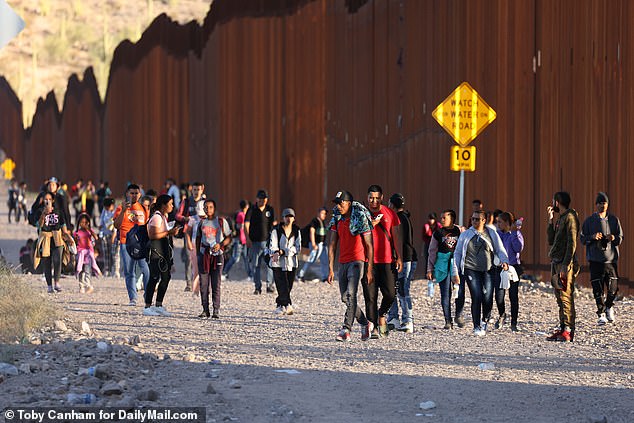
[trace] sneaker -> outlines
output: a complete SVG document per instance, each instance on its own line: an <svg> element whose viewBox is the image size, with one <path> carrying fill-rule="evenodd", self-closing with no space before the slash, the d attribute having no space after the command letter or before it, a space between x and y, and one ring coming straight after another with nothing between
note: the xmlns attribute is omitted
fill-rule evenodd
<svg viewBox="0 0 634 423"><path fill-rule="evenodd" d="M407 333L414 333L413 322L404 322L396 329L399 331Z"/></svg>
<svg viewBox="0 0 634 423"><path fill-rule="evenodd" d="M191 287L187 286L184 288L184 292L190 292L192 291Z"/></svg>
<svg viewBox="0 0 634 423"><path fill-rule="evenodd" d="M455 317L455 322L458 327L461 328L465 327L465 321L462 315L460 315Z"/></svg>
<svg viewBox="0 0 634 423"><path fill-rule="evenodd" d="M55 292L52 286L48 286L47 289L47 293L51 294Z"/></svg>
<svg viewBox="0 0 634 423"><path fill-rule="evenodd" d="M361 325L361 339L362 341L366 341L369 339L374 328L374 324L372 322L368 321L369 322L365 325Z"/></svg>
<svg viewBox="0 0 634 423"><path fill-rule="evenodd" d="M348 329L344 328L342 328L336 337L336 340L340 342L349 342L351 339L350 331Z"/></svg>
<svg viewBox="0 0 634 423"><path fill-rule="evenodd" d="M613 307L610 307L606 308L606 317L609 323L614 323L615 319L615 315Z"/></svg>
<svg viewBox="0 0 634 423"><path fill-rule="evenodd" d="M563 330L565 331L561 331L559 335L554 341L561 342L572 342L572 336L571 331L567 330Z"/></svg>
<svg viewBox="0 0 634 423"><path fill-rule="evenodd" d="M389 334L389 329L387 324L385 325L379 325L379 336L382 337L387 337Z"/></svg>
<svg viewBox="0 0 634 423"><path fill-rule="evenodd" d="M284 306L278 305L274 312L277 315L282 315L286 314L285 308L283 307Z"/></svg>
<svg viewBox="0 0 634 423"><path fill-rule="evenodd" d="M515 332L519 332L519 330L517 326L517 324L512 323L511 326L511 331Z"/></svg>
<svg viewBox="0 0 634 423"><path fill-rule="evenodd" d="M559 329L555 331L552 334L545 339L548 341L556 341L561 334L563 330Z"/></svg>
<svg viewBox="0 0 634 423"><path fill-rule="evenodd" d="M94 292L94 287L90 286L87 289L86 287L85 293L90 294Z"/></svg>
<svg viewBox="0 0 634 423"><path fill-rule="evenodd" d="M204 310L201 314L198 315L198 318L204 319L208 319L210 318L210 314L208 310Z"/></svg>
<svg viewBox="0 0 634 423"><path fill-rule="evenodd" d="M473 330L473 334L476 336L484 336L486 335L486 331L479 327L478 327Z"/></svg>
<svg viewBox="0 0 634 423"><path fill-rule="evenodd" d="M214 309L211 317L214 319L219 319L219 311L216 309Z"/></svg>
<svg viewBox="0 0 634 423"><path fill-rule="evenodd" d="M289 304L290 305L286 306L286 315L293 315L294 311L294 310L293 306Z"/></svg>
<svg viewBox="0 0 634 423"><path fill-rule="evenodd" d="M488 322L482 321L481 322L480 329L484 331L486 334L486 332L488 328Z"/></svg>
<svg viewBox="0 0 634 423"><path fill-rule="evenodd" d="M145 307L143 311L143 315L148 316L160 316L160 315L155 309L155 307L151 306L149 307Z"/></svg>
<svg viewBox="0 0 634 423"><path fill-rule="evenodd" d="M135 306L137 305L136 300L130 300L129 304L127 305L130 306Z"/></svg>
<svg viewBox="0 0 634 423"><path fill-rule="evenodd" d="M495 328L496 330L501 328L504 324L506 319L506 315L505 313L501 315L500 315L497 320L495 324Z"/></svg>
<svg viewBox="0 0 634 423"><path fill-rule="evenodd" d="M606 313L601 313L599 316L597 323L600 326L602 326L608 323L608 320L606 316Z"/></svg>
<svg viewBox="0 0 634 423"><path fill-rule="evenodd" d="M266 291L268 293L274 293L275 291L273 287L267 286Z"/></svg>
<svg viewBox="0 0 634 423"><path fill-rule="evenodd" d="M55 291L58 292L62 292L62 289L58 283L55 283L54 288Z"/></svg>
<svg viewBox="0 0 634 423"><path fill-rule="evenodd" d="M401 323L398 318L393 318L389 320L387 324L389 330L393 330L401 327Z"/></svg>
<svg viewBox="0 0 634 423"><path fill-rule="evenodd" d="M373 327L372 331L371 332L370 338L373 339L378 339L379 337L379 331L377 327Z"/></svg>
<svg viewBox="0 0 634 423"><path fill-rule="evenodd" d="M261 295L261 289L255 289L253 293L253 295Z"/></svg>
<svg viewBox="0 0 634 423"><path fill-rule="evenodd" d="M158 315L166 317L172 317L172 314L167 311L163 306L155 306L154 309L155 312L159 314Z"/></svg>
<svg viewBox="0 0 634 423"><path fill-rule="evenodd" d="M449 320L450 321L446 321L444 326L443 329L448 330L453 329L453 326L451 321Z"/></svg>
<svg viewBox="0 0 634 423"><path fill-rule="evenodd" d="M79 289L79 293L83 293L82 294L86 292L86 291L84 287L80 287Z"/></svg>

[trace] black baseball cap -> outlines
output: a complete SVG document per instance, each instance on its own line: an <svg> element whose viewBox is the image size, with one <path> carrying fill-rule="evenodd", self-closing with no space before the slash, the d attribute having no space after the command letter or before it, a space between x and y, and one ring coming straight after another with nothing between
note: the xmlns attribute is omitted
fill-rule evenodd
<svg viewBox="0 0 634 423"><path fill-rule="evenodd" d="M347 191L338 191L334 199L332 201L337 204L338 204L344 201L348 201L352 202L353 198L352 194Z"/></svg>
<svg viewBox="0 0 634 423"><path fill-rule="evenodd" d="M390 197L389 202L392 203L395 207L399 208L401 208L404 206L405 202L404 196L400 193L395 193Z"/></svg>
<svg viewBox="0 0 634 423"><path fill-rule="evenodd" d="M256 197L262 199L268 198L268 194L266 190L262 189L261 189L257 192Z"/></svg>

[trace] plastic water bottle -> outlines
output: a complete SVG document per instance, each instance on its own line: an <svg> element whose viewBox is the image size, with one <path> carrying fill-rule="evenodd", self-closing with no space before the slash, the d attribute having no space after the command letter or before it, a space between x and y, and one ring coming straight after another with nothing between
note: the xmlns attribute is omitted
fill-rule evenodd
<svg viewBox="0 0 634 423"><path fill-rule="evenodd" d="M453 284L452 298L454 299L454 300L458 298L459 291L460 285L458 284Z"/></svg>
<svg viewBox="0 0 634 423"><path fill-rule="evenodd" d="M478 365L479 369L484 371L493 370L495 369L495 367L494 363L487 362L485 363L481 363Z"/></svg>
<svg viewBox="0 0 634 423"><path fill-rule="evenodd" d="M428 280L427 290L427 294L430 298L434 296L435 289L433 280Z"/></svg>
<svg viewBox="0 0 634 423"><path fill-rule="evenodd" d="M95 376L96 374L96 367L91 367L87 368L79 368L78 373L78 375L84 375Z"/></svg>
<svg viewBox="0 0 634 423"><path fill-rule="evenodd" d="M67 396L67 401L69 404L78 405L94 404L97 399L95 395L87 393L83 394L69 393Z"/></svg>

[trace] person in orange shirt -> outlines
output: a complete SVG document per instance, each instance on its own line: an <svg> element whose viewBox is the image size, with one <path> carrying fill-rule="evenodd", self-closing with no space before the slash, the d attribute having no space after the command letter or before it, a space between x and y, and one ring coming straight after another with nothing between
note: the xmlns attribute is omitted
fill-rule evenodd
<svg viewBox="0 0 634 423"><path fill-rule="evenodd" d="M139 201L141 194L140 187L134 183L127 186L125 202L117 207L114 216L114 224L118 231L120 243L120 255L123 265L124 270L126 287L128 292L130 306L136 306L137 294L134 274L135 264L140 267L143 277L143 283L145 287L149 279L149 268L146 259L133 259L128 253L126 246L126 237L129 231L133 228L135 224L142 225L147 224L149 217L149 212Z"/></svg>

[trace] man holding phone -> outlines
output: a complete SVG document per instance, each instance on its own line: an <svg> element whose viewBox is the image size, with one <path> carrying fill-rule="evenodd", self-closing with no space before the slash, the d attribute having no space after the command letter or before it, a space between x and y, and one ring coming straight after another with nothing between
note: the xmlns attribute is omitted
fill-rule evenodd
<svg viewBox="0 0 634 423"><path fill-rule="evenodd" d="M134 274L135 264L138 265L143 276L143 285L146 286L150 275L148 264L145 259L133 259L126 250L126 237L128 233L136 224L141 225L146 225L149 218L149 211L139 201L141 194L140 187L134 183L127 186L125 202L116 209L114 216L114 224L118 231L120 242L120 256L123 263L126 287L128 292L130 306L135 306L137 299L137 292Z"/></svg>
<svg viewBox="0 0 634 423"><path fill-rule="evenodd" d="M619 246L623 239L623 233L619 219L615 216L608 213L608 206L609 202L607 194L603 192L599 192L595 201L596 211L584 221L581 233L581 241L586 247L586 257L589 263L591 283L597 307L598 325L604 325L608 323L613 323L615 319L614 307L614 300L618 291L618 272L617 263L619 255ZM606 289L608 296L603 296Z"/></svg>
<svg viewBox="0 0 634 423"><path fill-rule="evenodd" d="M576 255L577 245L577 239L579 232L579 221L577 211L569 208L571 200L569 193L565 192L556 192L553 197L552 206L547 207L548 222L547 231L550 248L549 253L551 260L551 282L553 286L559 309L560 328L546 339L550 341L569 342L574 340L575 323L576 317L574 299L574 283L579 270L579 266ZM554 212L559 214L558 221L554 222Z"/></svg>

